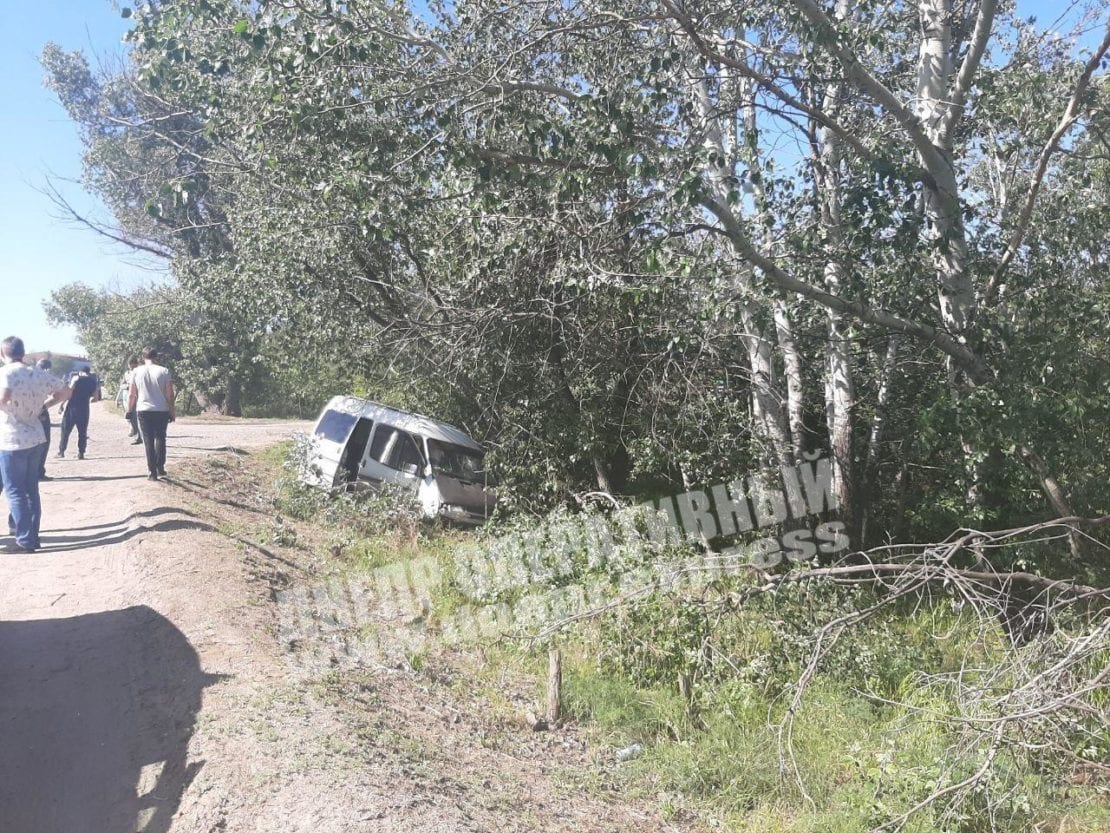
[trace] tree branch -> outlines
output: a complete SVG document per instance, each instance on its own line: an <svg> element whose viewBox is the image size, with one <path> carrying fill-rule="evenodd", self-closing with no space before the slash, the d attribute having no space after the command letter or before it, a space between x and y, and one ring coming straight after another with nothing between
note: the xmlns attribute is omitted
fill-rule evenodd
<svg viewBox="0 0 1110 833"><path fill-rule="evenodd" d="M843 45L835 23L813 0L792 0L799 9L822 34L829 45L828 48L844 68L847 75L856 81L862 89L906 130L928 172L936 178L950 166L943 152L931 141L919 119L891 90L862 65L853 52Z"/></svg>
<svg viewBox="0 0 1110 833"><path fill-rule="evenodd" d="M802 101L764 75L756 71L746 62L732 58L711 47L699 33L692 19L671 0L663 0L663 4L671 16L680 26L700 53L705 57L737 71L754 82L788 106L806 114L834 132L844 141L855 150L861 159L874 159L876 155L860 142L852 132L834 120L826 113Z"/></svg>
<svg viewBox="0 0 1110 833"><path fill-rule="evenodd" d="M962 63L950 96L950 102L941 130L941 135L947 138L963 111L966 96L982 58L992 30L998 0L982 0L979 9L970 45Z"/></svg>
<svg viewBox="0 0 1110 833"><path fill-rule="evenodd" d="M99 235L135 250L167 260L172 259L174 253L157 242L137 239L121 229L108 227L93 220L77 211L57 189L52 182L49 182L43 191L60 210L72 221L93 231Z"/></svg>
<svg viewBox="0 0 1110 833"><path fill-rule="evenodd" d="M1110 524L1109 516L1098 518L1063 518L1019 528L991 531L960 530L961 534L938 544L888 545L853 554L837 565L773 573L745 559L743 554L714 553L671 564L657 574L657 579L621 593L600 605L583 609L545 625L536 632L507 634L530 641L543 640L571 625L635 603L674 586L685 575L746 572L759 580L729 604L736 605L744 600L785 586L817 581L852 584L882 582L886 579L898 579L904 582L886 601L937 585L961 585L968 595L978 595L982 587L996 588L993 592L1008 596L1011 588L1023 587L1042 595L1055 592L1065 598L1065 603L1084 602L1091 599L1110 600L1110 587L1091 586L1068 580L1059 580L1023 571L994 571L986 560L980 557L975 568L968 569L952 566L948 560L966 549L977 546L998 546L1008 541L1062 527L1069 530L1084 526L1102 527ZM872 556L885 556L891 549L905 549L918 552L910 561L873 561ZM861 559L860 563L846 563L848 559Z"/></svg>
<svg viewBox="0 0 1110 833"><path fill-rule="evenodd" d="M830 309L851 315L864 322L880 326L889 331L908 335L933 345L956 361L976 384L989 382L993 375L981 358L966 346L942 331L917 322L906 320L884 310L869 307L861 302L850 301L793 277L754 247L732 213L727 207L711 196L703 196L700 203L716 216L724 226L731 243L739 255L761 270L776 286L787 292L795 292Z"/></svg>
<svg viewBox="0 0 1110 833"><path fill-rule="evenodd" d="M481 93L494 93L501 96L524 91L539 92L573 101L580 99L580 95L568 89L545 83L518 81L510 82L492 82L480 88Z"/></svg>
<svg viewBox="0 0 1110 833"><path fill-rule="evenodd" d="M1006 248L984 292L982 306L990 304L994 299L1003 281L1006 272L1021 245L1027 230L1039 191L1052 156L1059 148L1059 143L1078 118L1081 100L1097 67L1110 48L1110 23L1108 23L1102 42L1095 50L1078 79L1063 114L1040 155L1027 191L1027 195Z"/></svg>

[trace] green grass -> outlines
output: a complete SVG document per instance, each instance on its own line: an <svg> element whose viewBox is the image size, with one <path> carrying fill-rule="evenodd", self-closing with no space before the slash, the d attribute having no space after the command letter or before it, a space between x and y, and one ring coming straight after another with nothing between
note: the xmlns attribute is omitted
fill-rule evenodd
<svg viewBox="0 0 1110 833"><path fill-rule="evenodd" d="M567 710L574 721L595 727L606 745L616 749L637 741L646 748L642 756L623 766L626 787L646 795L661 791L716 815L742 819L746 814L770 806L797 807L803 799L793 778L781 779L776 732L767 719L783 710L747 686L730 686L711 701L689 706L677 692L654 687L643 688L577 664L565 678ZM799 767L809 793L823 805L838 793L841 785L853 781L855 767L843 751L854 743L876 744L876 727L883 725L869 704L836 691L816 691L798 720L794 742Z"/></svg>
<svg viewBox="0 0 1110 833"><path fill-rule="evenodd" d="M713 818L720 829L745 833L844 833L870 831L905 812L933 790L946 767L956 764L954 779L965 777L979 764L952 758L948 729L933 717L952 713L952 703L917 700L930 714L921 714L876 701L833 674L819 675L808 691L792 729L793 758L781 755L779 727L791 692L737 677L696 686L690 703L669 683L637 684L597 661L603 629L591 628L564 642L564 701L569 719L587 728L610 762L616 750L635 742L644 745L643 754L606 772L624 792L657 803L664 816ZM1005 753L996 760L996 777L1015 791L1008 822L1000 822L997 831L1025 832L1038 823L1044 831L1105 831L1110 805L1094 788L1072 787L1065 793L1022 762ZM942 820L931 808L916 814L903 829L909 833L985 833L985 813L970 805L963 820ZM900 658L917 646L939 666L946 665L948 649L933 653L936 634L908 615L899 630ZM542 697L543 671L542 657L518 659L506 653L493 659L517 663L535 673L537 697ZM972 638L958 628L948 635L954 645ZM603 780L593 787L607 791L613 785ZM882 630L874 638L888 640L891 634Z"/></svg>
<svg viewBox="0 0 1110 833"><path fill-rule="evenodd" d="M808 586L766 597L709 623L702 610L661 599L563 633L565 715L598 749L598 767L565 775L568 788L619 790L655 805L666 819L682 820L697 815L721 830L748 833L865 833L898 816L932 791L946 766L957 763L956 777L974 767L975 761L950 761L948 729L936 717L952 713L952 704L917 690L914 675L985 663L1006 646L983 636L971 617L944 605L894 608L845 634L810 687L794 722L788 755L778 729L818 617L863 601ZM280 511L321 527L333 553L335 571L370 577L380 571L404 571L422 558L434 557L449 576L453 548L471 534L422 525L393 527L388 503L325 500L319 492L299 487L284 464L293 446L285 442L255 455L273 476ZM1093 833L1110 829L1110 805L1096 787L1074 785L1065 793L1025 763L1001 755L996 770L1017 795L1011 820L999 822L998 833L1022 833L1037 826L1046 833ZM536 705L544 700L546 651L502 642L462 645L465 656L455 680L460 698L480 698L491 719L511 721L520 708L506 697L506 678L531 678ZM942 821L930 809L918 814L903 829L908 833L984 833L984 816L970 806L966 818ZM448 582L418 589L431 595L431 621L446 621L469 602ZM436 642L434 627L427 633L432 641L409 655L410 667L422 674L446 646ZM615 751L632 743L643 744L644 753L628 762L615 763ZM875 697L907 700L928 711L914 714ZM679 694L678 674L693 673L690 699Z"/></svg>
<svg viewBox="0 0 1110 833"><path fill-rule="evenodd" d="M279 473L283 465L288 459L294 444L292 440L285 440L266 447L252 454L258 461L272 468L275 474Z"/></svg>

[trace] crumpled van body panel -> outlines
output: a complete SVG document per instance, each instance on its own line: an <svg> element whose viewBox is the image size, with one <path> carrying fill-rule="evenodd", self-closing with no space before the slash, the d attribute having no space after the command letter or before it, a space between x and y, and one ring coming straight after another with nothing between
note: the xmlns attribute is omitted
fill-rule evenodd
<svg viewBox="0 0 1110 833"><path fill-rule="evenodd" d="M480 524L489 518L496 504L496 496L486 483L482 462L484 454L478 444L458 428L430 418L354 397L337 396L323 408L314 428L307 470L303 478L310 485L331 489L351 484L378 487L388 484L412 490L427 518L441 518L468 525Z"/></svg>

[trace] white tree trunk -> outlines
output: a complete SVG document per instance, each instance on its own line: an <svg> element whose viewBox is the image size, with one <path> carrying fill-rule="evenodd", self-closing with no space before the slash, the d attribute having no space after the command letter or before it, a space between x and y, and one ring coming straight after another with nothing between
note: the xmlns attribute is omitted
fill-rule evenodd
<svg viewBox="0 0 1110 833"><path fill-rule="evenodd" d="M852 420L854 397L853 373L849 343L848 325L844 315L838 311L826 309L825 395L826 417L832 463L833 485L837 495L841 515L851 534L856 513ZM841 152L839 135L829 127L819 130L820 153L816 168L821 227L828 250L824 271L824 284L831 294L840 294L844 287L846 275L843 263L842 243L843 239L841 208ZM834 120L838 117L844 94L844 82L838 81L826 86L824 107ZM847 0L839 0L835 13L838 20L843 20L848 12Z"/></svg>
<svg viewBox="0 0 1110 833"><path fill-rule="evenodd" d="M879 373L876 400L870 431L865 465L863 470L862 485L865 495L861 501L859 542L858 546L866 548L868 540L868 522L872 514L873 504L878 500L880 493L878 478L881 449L887 411L893 385L893 376L896 365L900 339L897 335L892 335L888 337L887 349Z"/></svg>
<svg viewBox="0 0 1110 833"><path fill-rule="evenodd" d="M916 114L929 140L939 152L932 161L921 158L929 172L924 189L924 204L927 240L931 243L933 264L936 271L938 298L943 323L948 331L959 336L966 332L974 301L974 293L968 269L968 250L956 175L952 162L950 141L948 137L949 87L952 40L951 26L952 0L920 0L919 9L922 29L917 78ZM936 163L937 155L943 162Z"/></svg>
<svg viewBox="0 0 1110 833"><path fill-rule="evenodd" d="M753 421L756 429L768 447L768 462L778 465L793 464L789 427L774 370L773 343L759 324L755 305L748 299L741 303L740 321L749 365ZM691 71L705 145L710 158L716 160L708 164L705 171L706 184L717 202L731 214L734 222L740 222L730 205L728 194L734 172L728 163L734 157L724 138L733 132L722 128L723 115L728 110L715 108L701 66L696 67ZM751 272L743 269L738 276L738 288L746 299L754 296Z"/></svg>
<svg viewBox="0 0 1110 833"><path fill-rule="evenodd" d="M794 457L793 463L800 463L805 450L804 435L804 408L802 366L802 360L793 335L793 327L785 301L775 301L774 314L778 344L783 355L784 373L786 384L788 426L791 446Z"/></svg>
<svg viewBox="0 0 1110 833"><path fill-rule="evenodd" d="M852 412L854 397L853 372L848 344L846 323L840 315L830 311L827 316L827 334L825 380L826 414L832 463L833 486L837 494L841 517L852 531L856 508L855 491L855 471L853 449Z"/></svg>
<svg viewBox="0 0 1110 833"><path fill-rule="evenodd" d="M900 341L898 335L890 335L888 339L887 348L879 375L874 416L872 422L869 439L866 466L867 472L874 472L879 465L882 436L886 418L886 412L891 394L893 373L896 364Z"/></svg>
<svg viewBox="0 0 1110 833"><path fill-rule="evenodd" d="M773 345L763 332L758 331L753 311L749 307L747 311L742 313L742 326L746 329L745 339L751 371L751 384L752 405L757 427L768 446L767 462L773 465L789 466L794 463L787 421L783 406L783 398L778 388L773 359Z"/></svg>

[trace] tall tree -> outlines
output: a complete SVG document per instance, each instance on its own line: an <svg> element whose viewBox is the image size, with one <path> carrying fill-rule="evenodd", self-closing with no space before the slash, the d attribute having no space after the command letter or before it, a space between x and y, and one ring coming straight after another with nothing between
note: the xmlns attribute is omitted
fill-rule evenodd
<svg viewBox="0 0 1110 833"><path fill-rule="evenodd" d="M917 6L786 0L760 5L670 0L432 4L420 13L385 2L299 3L168 0L136 10L127 67L95 78L77 55L47 58L52 83L86 131L89 183L117 194L110 202L126 235L169 253L181 284L211 305L223 305L252 332L293 334L321 357L343 353L384 394L423 402L489 438L513 477L549 501L574 488L632 489L693 479L830 449L843 516L875 535L893 529L891 495L932 508L909 516L923 526L972 512L1020 515L1076 509L1056 468L1074 459L1030 420L1021 403L1037 385L1012 357L1035 353L1046 322L1024 299L1058 285L1044 265L1050 260L1068 273L1080 343L1096 344L1102 284L1062 238L1037 228L1038 208L1099 171L1098 160L1070 152L1099 142L1100 65L1110 36L1086 55L1045 43L1003 3L926 0ZM1010 489L993 504L959 505L987 458ZM1028 501L1031 482L1053 499L1049 510ZM1075 426L1093 411L1087 402L1059 420ZM1038 117L1022 109L1031 89L1045 100ZM1092 215L1084 235L1105 237L1105 219Z"/></svg>

